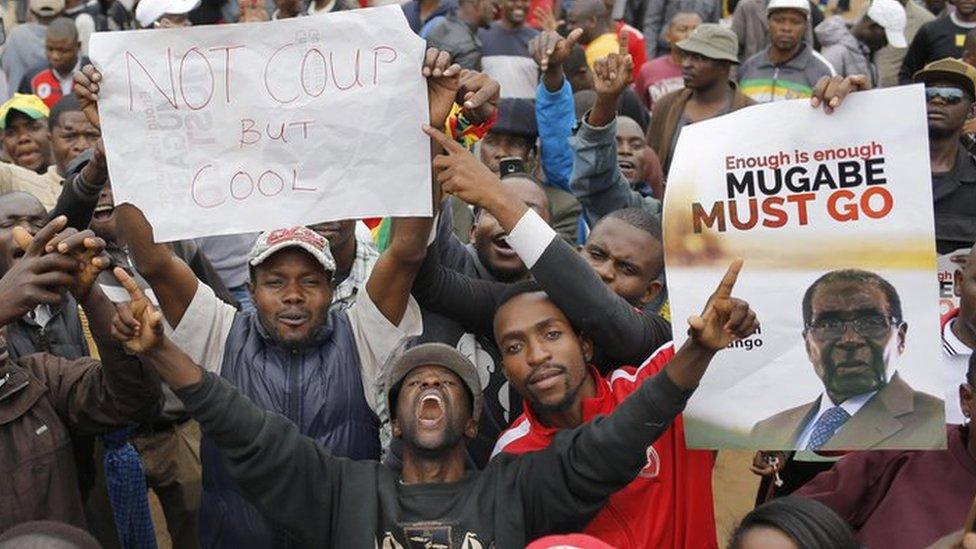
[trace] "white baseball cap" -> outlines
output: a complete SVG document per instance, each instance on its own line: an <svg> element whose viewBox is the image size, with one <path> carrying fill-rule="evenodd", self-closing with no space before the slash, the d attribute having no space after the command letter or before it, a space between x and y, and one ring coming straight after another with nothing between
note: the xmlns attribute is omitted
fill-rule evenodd
<svg viewBox="0 0 976 549"><path fill-rule="evenodd" d="M140 0L136 8L135 16L141 27L146 28L150 28L157 20L165 15L181 15L186 14L200 5L201 0Z"/></svg>
<svg viewBox="0 0 976 549"><path fill-rule="evenodd" d="M774 10L787 9L791 9L800 11L809 16L811 10L810 5L808 0L770 0L766 9L767 18Z"/></svg>
<svg viewBox="0 0 976 549"><path fill-rule="evenodd" d="M904 7L896 0L873 0L866 14L870 19L879 25L884 28L886 37L890 46L897 48L906 48L908 45L904 33L906 26L906 13Z"/></svg>

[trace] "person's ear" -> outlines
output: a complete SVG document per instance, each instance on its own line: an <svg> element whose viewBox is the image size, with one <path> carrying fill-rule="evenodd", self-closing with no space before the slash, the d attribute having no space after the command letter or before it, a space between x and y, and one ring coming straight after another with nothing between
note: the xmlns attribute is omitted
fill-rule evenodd
<svg viewBox="0 0 976 549"><path fill-rule="evenodd" d="M971 414L974 407L976 396L973 387L966 382L960 384L958 392L960 405L962 412L967 422L971 419Z"/></svg>
<svg viewBox="0 0 976 549"><path fill-rule="evenodd" d="M593 359L593 350L594 348L591 340L583 334L579 334L581 350L585 360L588 365Z"/></svg>
<svg viewBox="0 0 976 549"><path fill-rule="evenodd" d="M398 418L393 418L391 424L392 434L393 438L402 438L402 430L399 423Z"/></svg>
<svg viewBox="0 0 976 549"><path fill-rule="evenodd" d="M470 418L467 422L465 426L464 433L465 438L470 440L476 438L478 431L478 422L476 418Z"/></svg>
<svg viewBox="0 0 976 549"><path fill-rule="evenodd" d="M898 329L898 348L899 354L903 353L905 349L905 344L907 333L907 322L902 321Z"/></svg>
<svg viewBox="0 0 976 549"><path fill-rule="evenodd" d="M477 228L478 222L478 216L476 215L469 231L469 243L474 244L475 242L475 233Z"/></svg>
<svg viewBox="0 0 976 549"><path fill-rule="evenodd" d="M252 298L253 299L255 291L255 286L253 282L249 281L246 283L246 287L248 291L248 292Z"/></svg>
<svg viewBox="0 0 976 549"><path fill-rule="evenodd" d="M640 301L641 305L645 305L650 302L662 291L663 287L662 283L657 279L653 279L647 287L645 293L642 297Z"/></svg>

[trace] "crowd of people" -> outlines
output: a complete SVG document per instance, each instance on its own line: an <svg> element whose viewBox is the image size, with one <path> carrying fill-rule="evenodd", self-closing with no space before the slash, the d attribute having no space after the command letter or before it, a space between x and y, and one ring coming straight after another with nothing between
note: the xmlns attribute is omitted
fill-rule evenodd
<svg viewBox="0 0 976 549"><path fill-rule="evenodd" d="M806 0L409 0L401 5L407 23L428 45L421 72L428 85L434 217L339 221L158 244L152 225L136 206L114 202L97 105L103 75L85 57L91 33L267 21L372 7L388 0L22 0L8 6L7 39L0 57L2 152L0 167L0 451L0 547L169 547L590 548L975 548L976 440L968 428L976 406L976 260L968 251L976 240L976 0L872 0L864 5ZM687 448L681 411L717 353L758 330L761 319L734 291L742 261L734 261L698 316L670 318L661 218L667 175L683 127L762 103L800 98L829 115L853 92L914 83L924 84L937 253L962 251L955 283L960 306L942 325L943 352L933 351L932 368L945 366L959 388L946 396L946 451L832 451L872 435L821 410L801 431L796 452L758 451L750 470L761 478L755 508L729 533L717 528L713 488L716 452ZM917 421L942 429L941 409L894 378L868 407L914 398ZM901 305L880 279L862 282L887 317L899 317ZM846 318L840 330L850 346L866 346L865 326ZM850 395L826 387L837 411L850 405ZM688 331L689 340L677 348L671 330ZM852 284L843 272L820 285ZM899 337L894 324L878 337Z"/></svg>

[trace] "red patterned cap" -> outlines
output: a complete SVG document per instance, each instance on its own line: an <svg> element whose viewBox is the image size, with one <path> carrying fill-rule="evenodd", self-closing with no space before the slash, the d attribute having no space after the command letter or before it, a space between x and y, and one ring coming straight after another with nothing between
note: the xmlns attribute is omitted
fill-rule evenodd
<svg viewBox="0 0 976 549"><path fill-rule="evenodd" d="M334 258L331 253L328 240L317 233L305 227L293 227L284 229L278 229L262 233L258 238L249 256L249 265L254 266L259 265L275 253L285 248L296 247L303 249L311 254L330 273L334 272L336 267Z"/></svg>

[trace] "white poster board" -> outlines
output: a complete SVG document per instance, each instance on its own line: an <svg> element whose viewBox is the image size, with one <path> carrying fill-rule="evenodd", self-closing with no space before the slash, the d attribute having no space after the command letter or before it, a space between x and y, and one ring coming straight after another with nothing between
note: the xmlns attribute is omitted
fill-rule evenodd
<svg viewBox="0 0 976 549"><path fill-rule="evenodd" d="M104 77L100 87L99 110L115 200L138 205L153 226L158 241L264 230L340 219L431 214L429 140L420 128L429 119L426 84L421 72L425 43L411 31L398 5L272 22L94 34L89 55Z"/></svg>
<svg viewBox="0 0 976 549"><path fill-rule="evenodd" d="M850 408L849 419L820 439L819 450L944 447L943 372L941 368L933 213L923 86L854 93L830 116L802 100L759 105L683 128L669 174L664 216L666 261L676 344L680 346L687 337L683 319L700 312L732 259L741 256L745 262L733 295L748 301L761 320L761 332L718 353L685 412L687 445L698 448L808 449L819 417L830 407ZM834 273L811 291L806 314L803 299L816 280L829 273ZM901 304L899 315L883 280Z"/></svg>

